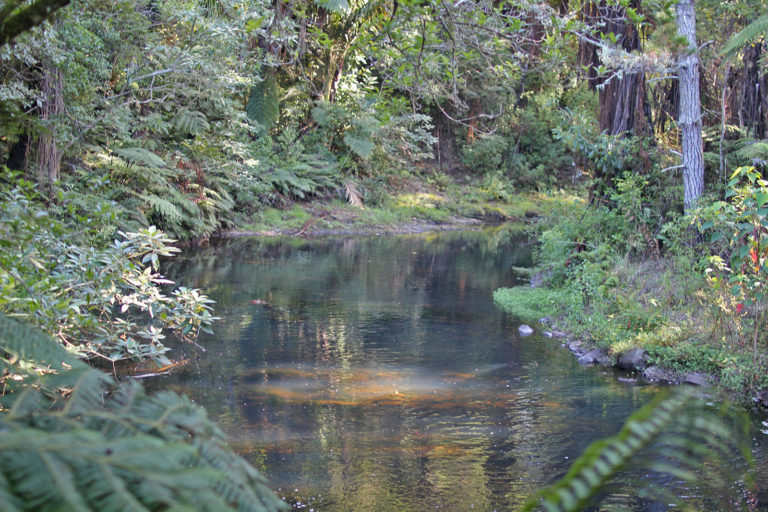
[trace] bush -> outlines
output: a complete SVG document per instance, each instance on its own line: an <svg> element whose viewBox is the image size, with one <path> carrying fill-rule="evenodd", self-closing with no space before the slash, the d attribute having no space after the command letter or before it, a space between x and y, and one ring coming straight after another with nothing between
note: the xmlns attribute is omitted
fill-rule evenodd
<svg viewBox="0 0 768 512"><path fill-rule="evenodd" d="M0 310L14 316L28 319L67 346L87 357L105 358L112 362L124 359L151 359L162 365L169 362L165 355L168 349L162 343L166 333L172 333L181 340L194 343L200 331L209 332L213 320L209 299L198 290L181 287L167 294L162 290L173 283L158 273L160 258L170 256L179 250L170 245L172 240L153 227L133 233L118 233L118 238L100 247L88 246L95 240L83 235L89 231L76 223L66 224L53 218L35 198L30 184L21 181L15 189L0 192L0 284Z"/></svg>

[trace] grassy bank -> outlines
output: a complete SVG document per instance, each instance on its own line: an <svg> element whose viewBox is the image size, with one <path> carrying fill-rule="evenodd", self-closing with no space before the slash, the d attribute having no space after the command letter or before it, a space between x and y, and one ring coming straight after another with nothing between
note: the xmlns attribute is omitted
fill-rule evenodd
<svg viewBox="0 0 768 512"><path fill-rule="evenodd" d="M359 233L374 232L403 233L445 228L468 228L474 225L507 222L522 222L538 217L549 215L557 205L580 202L575 196L563 191L545 193L541 192L490 189L482 179L469 175L444 175L439 182L420 175L409 175L381 195L370 189L361 193L362 205L353 205L348 200L338 197L318 198L310 202L285 203L277 207L268 207L238 218L236 226L227 233L280 234L305 234L335 232Z"/></svg>
<svg viewBox="0 0 768 512"><path fill-rule="evenodd" d="M642 236L642 230L631 217L615 210L582 207L557 210L539 223L540 244L535 255L537 266L534 280L541 283L541 287L524 286L497 290L493 298L501 308L525 322L535 322L546 315L552 317L558 329L588 346L604 350L614 361L629 349L640 348L647 350L647 364L669 370L678 378L691 373L707 373L713 383L737 394L744 400L766 401L768 386L768 351L764 340L761 302L749 302L745 295L736 295L738 280L729 281L724 270L713 267L720 256L713 256L711 238L698 236L689 227L696 217L677 218L668 222L662 230L662 246Z"/></svg>

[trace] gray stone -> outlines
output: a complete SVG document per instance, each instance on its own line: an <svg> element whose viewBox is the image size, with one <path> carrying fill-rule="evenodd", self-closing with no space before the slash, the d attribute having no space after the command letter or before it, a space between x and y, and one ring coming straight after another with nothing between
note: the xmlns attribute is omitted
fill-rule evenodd
<svg viewBox="0 0 768 512"><path fill-rule="evenodd" d="M599 355L596 359L597 364L598 364L602 366L612 366L613 364L612 358L606 353L604 351L600 351Z"/></svg>
<svg viewBox="0 0 768 512"><path fill-rule="evenodd" d="M645 379L651 382L665 382L672 383L677 382L677 378L673 371L665 369L655 366L650 366L643 371L643 375Z"/></svg>
<svg viewBox="0 0 768 512"><path fill-rule="evenodd" d="M630 371L641 371L645 369L647 365L648 352L644 349L640 348L635 348L624 352L619 357L616 366L622 369Z"/></svg>
<svg viewBox="0 0 768 512"><path fill-rule="evenodd" d="M583 365L588 365L598 363L604 354L601 350L594 349L581 356L578 360L579 363Z"/></svg>
<svg viewBox="0 0 768 512"><path fill-rule="evenodd" d="M599 350L595 349L588 352L579 358L578 362L583 365L588 365L598 363L600 358L604 354Z"/></svg>
<svg viewBox="0 0 768 512"><path fill-rule="evenodd" d="M539 323L543 325L547 326L551 324L553 320L550 316L546 316L540 319L539 318Z"/></svg>
<svg viewBox="0 0 768 512"><path fill-rule="evenodd" d="M554 333L553 333L550 331L545 331L542 333L545 337L550 338L554 337Z"/></svg>
<svg viewBox="0 0 768 512"><path fill-rule="evenodd" d="M643 376L647 380L651 382L677 382L677 378L672 370L668 370L657 366L650 366L643 371Z"/></svg>
<svg viewBox="0 0 768 512"><path fill-rule="evenodd" d="M756 398L759 404L763 406L764 407L768 407L768 389L762 391L758 394ZM765 422L762 423L767 427L768 427L768 422L763 421Z"/></svg>
<svg viewBox="0 0 768 512"><path fill-rule="evenodd" d="M706 374L702 373L689 373L684 375L683 380L684 383L693 385L698 386L704 386L709 385L710 381L710 377Z"/></svg>
<svg viewBox="0 0 768 512"><path fill-rule="evenodd" d="M523 337L533 335L534 331L531 327L525 324L521 324L518 329L519 335Z"/></svg>

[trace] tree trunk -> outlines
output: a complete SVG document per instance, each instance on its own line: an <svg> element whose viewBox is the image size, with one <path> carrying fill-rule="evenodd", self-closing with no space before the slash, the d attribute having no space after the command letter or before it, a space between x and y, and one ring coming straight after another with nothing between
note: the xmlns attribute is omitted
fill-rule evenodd
<svg viewBox="0 0 768 512"><path fill-rule="evenodd" d="M681 129L682 141L682 157L684 188L684 207L687 212L696 202L703 192L704 178L701 110L699 84L700 80L699 71L698 47L696 41L696 28L694 0L679 0L676 9L677 30L679 34L687 39L689 43L688 51L681 55L678 60L679 92L679 125Z"/></svg>
<svg viewBox="0 0 768 512"><path fill-rule="evenodd" d="M38 140L36 155L37 160L38 184L42 194L52 195L54 184L59 180L62 153L57 144L56 129L57 118L64 111L62 72L54 65L46 64L43 68L41 91L45 99L41 109L41 118L43 125L43 131Z"/></svg>
<svg viewBox="0 0 768 512"><path fill-rule="evenodd" d="M623 73L620 77L613 77L607 84L604 78L597 75L597 69L601 65L597 46L583 39L579 47L579 62L587 68L587 79L590 87L599 89L599 110L598 118L600 131L613 135L629 135L642 136L650 133L650 117L647 108L645 80L643 71L632 71ZM603 0L593 0L582 3L581 18L588 24L601 27L599 31L603 35L612 33L618 36L623 50L630 52L641 49L641 39L637 28L627 20L624 8L610 4ZM639 0L631 0L630 7L640 11L642 6Z"/></svg>

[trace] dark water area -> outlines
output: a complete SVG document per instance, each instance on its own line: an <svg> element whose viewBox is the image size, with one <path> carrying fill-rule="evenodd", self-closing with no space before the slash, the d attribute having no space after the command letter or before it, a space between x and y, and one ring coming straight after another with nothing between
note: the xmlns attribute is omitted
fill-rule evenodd
<svg viewBox="0 0 768 512"><path fill-rule="evenodd" d="M504 230L444 233L413 236L300 239L235 239L189 252L163 269L178 284L200 288L217 302L215 335L202 338L205 354L184 349L193 362L171 376L152 380L149 387L183 392L205 407L226 432L233 447L270 478L279 495L301 510L336 511L516 510L530 494L563 476L574 458L594 440L617 433L627 416L651 399L659 389L639 382L624 382L619 374L600 368L582 368L559 342L537 334L523 339L517 335L518 321L499 311L491 302L494 289L524 283L516 268L530 265L532 246L518 233ZM638 469L609 491L603 502L633 510L668 510L666 503L638 497L643 487L669 485ZM720 510L703 489L681 489L688 501L704 510ZM756 429L755 438L758 467L765 468L765 437ZM766 477L758 474L758 486Z"/></svg>

